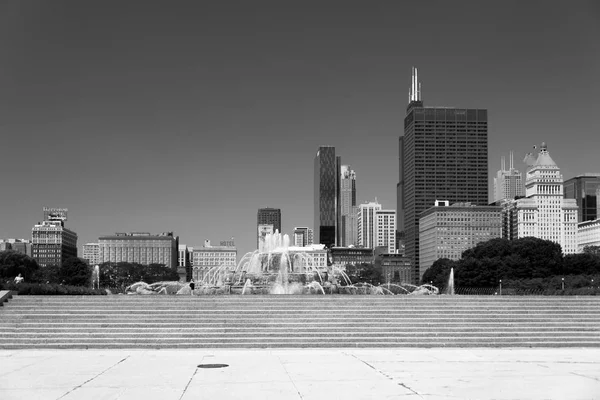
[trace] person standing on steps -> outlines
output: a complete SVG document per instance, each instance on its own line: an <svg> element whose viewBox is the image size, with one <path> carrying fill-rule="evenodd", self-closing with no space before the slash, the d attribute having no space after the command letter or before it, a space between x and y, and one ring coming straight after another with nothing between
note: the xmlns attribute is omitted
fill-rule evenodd
<svg viewBox="0 0 600 400"><path fill-rule="evenodd" d="M193 293L195 286L195 284L193 278L192 278L189 284L191 290L191 294L193 297Z"/></svg>

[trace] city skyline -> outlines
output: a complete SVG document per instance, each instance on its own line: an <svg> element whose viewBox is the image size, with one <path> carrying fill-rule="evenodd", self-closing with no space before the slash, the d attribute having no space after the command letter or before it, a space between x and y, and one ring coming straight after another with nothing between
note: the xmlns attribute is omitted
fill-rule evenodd
<svg viewBox="0 0 600 400"><path fill-rule="evenodd" d="M344 162L360 172L357 205L376 196L382 204L396 204L398 138L402 133L411 66L417 66L426 105L489 110L488 184L490 189L500 155L515 150L515 168L523 170L522 158L535 144L548 143L565 179L597 170L598 123L595 117L600 89L595 73L600 67L600 12L594 2L580 2L578 7L510 3L490 4L484 11L474 3L387 4L363 6L347 3L343 10L326 4L319 7L250 4L160 7L149 2L140 8L102 2L91 8L80 4L5 2L0 5L0 48L5 56L0 63L0 135L5 152L0 162L8 188L0 197L0 238L31 238L31 228L40 220L43 205L69 208L69 228L78 233L78 247L114 232L143 231L172 231L190 246L200 246L206 238L216 242L234 236L239 255L256 248L256 210L267 205L280 208L289 236L293 226L311 226L313 219L313 157L318 146L333 145Z"/></svg>

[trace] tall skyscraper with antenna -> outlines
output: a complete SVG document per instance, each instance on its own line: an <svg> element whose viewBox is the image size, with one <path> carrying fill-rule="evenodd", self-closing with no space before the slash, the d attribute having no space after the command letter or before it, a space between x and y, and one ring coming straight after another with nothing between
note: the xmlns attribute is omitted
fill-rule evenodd
<svg viewBox="0 0 600 400"><path fill-rule="evenodd" d="M418 283L425 271L419 268L419 219L422 212L434 205L435 200L449 200L451 204L457 202L470 202L475 205L487 205L489 188L488 183L488 131L487 110L441 107L424 107L417 69L413 68L409 98L404 125L404 135L399 137L399 182L397 186L397 209L398 233L405 246L405 254L413 262L412 278L413 283Z"/></svg>
<svg viewBox="0 0 600 400"><path fill-rule="evenodd" d="M496 202L507 199L511 200L517 197L525 196L525 186L523 181L521 172L514 168L514 155L511 150L509 157L509 168L506 170L506 161L503 155L501 159L501 168L497 173L497 177L494 178L494 202Z"/></svg>

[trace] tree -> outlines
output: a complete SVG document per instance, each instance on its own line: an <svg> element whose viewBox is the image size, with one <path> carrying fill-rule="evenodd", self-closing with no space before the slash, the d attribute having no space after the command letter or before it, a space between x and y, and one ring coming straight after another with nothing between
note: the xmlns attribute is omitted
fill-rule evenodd
<svg viewBox="0 0 600 400"><path fill-rule="evenodd" d="M0 278L12 278L20 274L24 277L25 281L30 280L34 272L39 269L39 265L37 264L36 260L22 253L11 250L0 251Z"/></svg>
<svg viewBox="0 0 600 400"><path fill-rule="evenodd" d="M440 258L433 263L425 272L423 275L421 283L423 284L432 282L431 283L441 290L447 286L450 272L451 268L456 266L456 262L447 258Z"/></svg>
<svg viewBox="0 0 600 400"><path fill-rule="evenodd" d="M583 252L587 254L593 254L599 256L600 256L600 246L594 246L588 245L583 248Z"/></svg>
<svg viewBox="0 0 600 400"><path fill-rule="evenodd" d="M358 283L368 283L374 285L380 285L383 281L382 267L377 267L371 263L359 263L361 264L352 265L350 264L346 265L346 273L353 284Z"/></svg>
<svg viewBox="0 0 600 400"><path fill-rule="evenodd" d="M59 271L60 280L69 285L80 286L87 286L90 284L92 271L90 267L84 260L76 257L72 257L65 260L62 264Z"/></svg>

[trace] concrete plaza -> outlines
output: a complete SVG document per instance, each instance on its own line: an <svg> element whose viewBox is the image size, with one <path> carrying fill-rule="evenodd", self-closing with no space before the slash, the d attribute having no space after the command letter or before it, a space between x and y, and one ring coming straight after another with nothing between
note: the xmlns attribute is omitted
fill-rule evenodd
<svg viewBox="0 0 600 400"><path fill-rule="evenodd" d="M199 399L491 399L600 399L600 348L473 348L431 349L397 348L393 349L335 349L185 350L0 350L0 399L158 399L162 400ZM211 364L228 364L222 368L197 368Z"/></svg>

